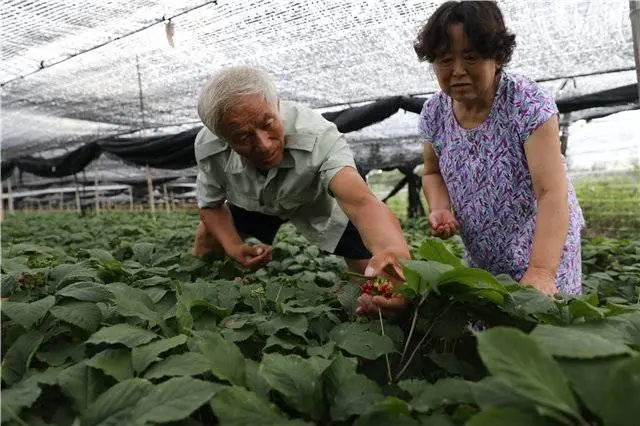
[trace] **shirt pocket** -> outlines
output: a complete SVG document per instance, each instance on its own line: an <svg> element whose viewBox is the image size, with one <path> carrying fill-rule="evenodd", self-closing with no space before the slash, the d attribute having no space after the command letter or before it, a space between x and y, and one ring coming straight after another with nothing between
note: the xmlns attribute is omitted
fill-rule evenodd
<svg viewBox="0 0 640 426"><path fill-rule="evenodd" d="M251 194L242 192L234 188L229 188L227 191L227 201L231 204L238 207L242 208L246 210L255 211L259 211L260 209L259 200Z"/></svg>

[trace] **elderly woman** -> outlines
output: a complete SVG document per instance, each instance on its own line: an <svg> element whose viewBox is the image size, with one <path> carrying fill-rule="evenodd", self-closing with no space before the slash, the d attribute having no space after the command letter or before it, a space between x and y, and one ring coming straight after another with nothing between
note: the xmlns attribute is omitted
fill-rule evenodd
<svg viewBox="0 0 640 426"><path fill-rule="evenodd" d="M530 284L548 296L556 293L581 294L581 255L580 236L584 220L560 150L558 112L554 99L530 79L505 71L515 46L515 36L507 31L501 11L493 1L450 1L441 5L419 32L414 48L419 59L431 63L441 90L426 102L420 115L419 128L424 140L424 163L423 188L430 208L429 221L436 235L446 238L460 231L470 265L483 268L495 274L504 273L523 284Z"/></svg>

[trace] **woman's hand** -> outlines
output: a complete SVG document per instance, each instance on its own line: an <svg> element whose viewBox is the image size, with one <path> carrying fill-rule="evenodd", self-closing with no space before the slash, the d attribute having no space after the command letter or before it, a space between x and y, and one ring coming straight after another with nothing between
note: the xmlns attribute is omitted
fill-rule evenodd
<svg viewBox="0 0 640 426"><path fill-rule="evenodd" d="M433 230L433 234L441 238L448 238L454 235L459 230L460 226L451 211L447 209L438 209L430 212L429 217L429 222Z"/></svg>
<svg viewBox="0 0 640 426"><path fill-rule="evenodd" d="M546 269L533 267L529 267L520 281L521 284L526 285L531 285L542 293L551 297L558 292L555 282L555 275L553 272Z"/></svg>

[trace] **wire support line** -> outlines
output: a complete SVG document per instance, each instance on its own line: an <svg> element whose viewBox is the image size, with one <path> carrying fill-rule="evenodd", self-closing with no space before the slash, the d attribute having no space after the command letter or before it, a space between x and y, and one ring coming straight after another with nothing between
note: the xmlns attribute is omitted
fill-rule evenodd
<svg viewBox="0 0 640 426"><path fill-rule="evenodd" d="M93 51L115 42L139 33L159 24L179 17L212 4L217 5L217 0L211 0L168 17L164 16L160 18L156 18L153 23L147 25L104 42L89 48L70 55L62 59L46 64L44 60L40 62L40 67L35 70L0 83L0 87L4 87L8 84L15 81L20 80L57 65L65 62L79 56Z"/></svg>
<svg viewBox="0 0 640 426"><path fill-rule="evenodd" d="M575 74L564 76L552 77L534 80L538 83L541 83L564 80L568 80L585 77L599 76L604 75L632 71L636 69L634 66L628 67L618 68L602 71ZM350 107L376 101L380 99L380 97L373 98L367 98L345 102L322 105L314 108L317 109L330 109L340 107ZM438 91L430 91L428 92L419 92L406 94L407 97L419 97L432 95Z"/></svg>

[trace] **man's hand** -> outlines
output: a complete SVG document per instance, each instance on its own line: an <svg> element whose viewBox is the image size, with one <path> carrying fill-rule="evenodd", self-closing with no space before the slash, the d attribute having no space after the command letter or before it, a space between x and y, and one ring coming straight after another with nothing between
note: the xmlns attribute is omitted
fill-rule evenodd
<svg viewBox="0 0 640 426"><path fill-rule="evenodd" d="M264 244L260 244L252 246L243 243L232 247L228 252L227 250L227 255L235 260L243 266L250 269L256 269L266 264L272 260L272 247Z"/></svg>
<svg viewBox="0 0 640 426"><path fill-rule="evenodd" d="M555 274L548 270L540 268L530 267L525 273L520 281L521 284L526 285L531 285L544 294L551 297L558 292L555 282Z"/></svg>
<svg viewBox="0 0 640 426"><path fill-rule="evenodd" d="M365 272L365 276L373 278L378 277L382 277L387 279L394 285L401 284L405 279L402 272L402 267L400 257L390 249L373 256L370 260ZM398 294L394 294L390 297L377 295L361 294L358 299L356 312L361 315L378 314L378 309L382 310L383 314L387 316L395 311L405 308L407 304L406 298ZM408 253L403 253L402 257L409 258Z"/></svg>
<svg viewBox="0 0 640 426"><path fill-rule="evenodd" d="M429 217L429 222L433 230L433 234L442 238L448 238L454 235L459 230L460 226L451 211L446 209L438 209L430 212Z"/></svg>

